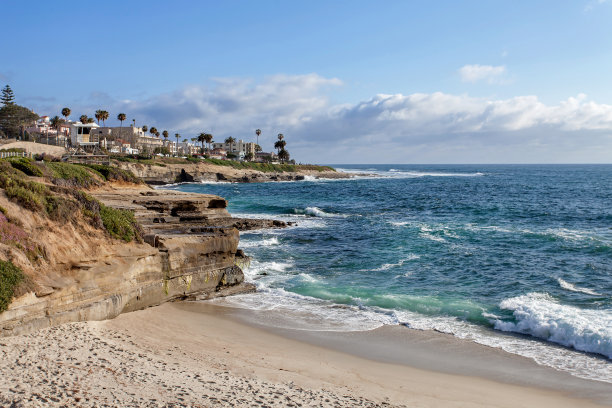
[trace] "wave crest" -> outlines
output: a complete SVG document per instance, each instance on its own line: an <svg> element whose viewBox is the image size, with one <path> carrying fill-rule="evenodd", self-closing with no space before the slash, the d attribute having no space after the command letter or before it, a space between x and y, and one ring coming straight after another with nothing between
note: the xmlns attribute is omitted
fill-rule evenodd
<svg viewBox="0 0 612 408"><path fill-rule="evenodd" d="M612 311L604 310L581 309L573 306L559 304L547 294L537 293L528 294L503 300L499 305L501 309L512 311L516 322L496 320L494 325L497 330L526 334L582 351L596 353L612 358Z"/></svg>

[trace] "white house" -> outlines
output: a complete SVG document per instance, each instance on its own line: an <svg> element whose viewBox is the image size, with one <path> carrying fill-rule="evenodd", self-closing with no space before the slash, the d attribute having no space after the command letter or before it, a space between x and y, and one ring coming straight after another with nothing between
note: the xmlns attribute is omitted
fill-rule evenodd
<svg viewBox="0 0 612 408"><path fill-rule="evenodd" d="M99 145L99 135L95 132L91 131L95 129L100 127L95 123L88 123L74 122L70 124L70 135L72 146L95 146Z"/></svg>

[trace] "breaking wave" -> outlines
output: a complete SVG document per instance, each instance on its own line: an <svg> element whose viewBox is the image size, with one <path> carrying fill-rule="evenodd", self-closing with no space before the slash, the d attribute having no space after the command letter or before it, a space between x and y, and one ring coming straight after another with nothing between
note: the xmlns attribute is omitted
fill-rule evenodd
<svg viewBox="0 0 612 408"><path fill-rule="evenodd" d="M539 293L528 294L503 300L499 305L501 309L512 311L515 322L495 320L495 328L502 331L522 333L579 350L603 355L612 359L612 311L606 310L583 309L573 306L558 304L550 295Z"/></svg>

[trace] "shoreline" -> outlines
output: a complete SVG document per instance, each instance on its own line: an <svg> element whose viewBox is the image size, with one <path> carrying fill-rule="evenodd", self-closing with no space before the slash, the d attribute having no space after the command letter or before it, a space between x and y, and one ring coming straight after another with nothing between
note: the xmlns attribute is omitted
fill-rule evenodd
<svg viewBox="0 0 612 408"><path fill-rule="evenodd" d="M337 350L330 338L354 341L355 333L319 334L319 345L303 333L294 334L297 339L271 329L254 326L247 313L240 313L206 302L179 302L123 314L112 320L74 323L47 329L35 334L3 338L0 350L3 356L0 372L4 379L0 387L0 403L16 402L14 406L32 406L32 401L52 406L75 403L81 406L117 405L160 406L175 404L186 406L411 406L444 407L464 406L477 407L595 407L612 401L587 401L556 379L557 391L542 387L511 384L469 373L451 374L405 364L401 361L389 363L363 357L353 348ZM374 348L385 348L384 333L374 331L356 335ZM420 335L419 343L437 346L443 337L434 334L428 339ZM583 392L593 399L593 389ZM453 354L465 348L450 348ZM485 362L490 362L490 353L486 353ZM414 339L415 332L406 337Z"/></svg>
<svg viewBox="0 0 612 408"><path fill-rule="evenodd" d="M243 324L276 334L282 337L344 353L375 362L400 365L442 374L476 377L511 385L533 387L560 392L568 392L577 398L592 399L600 403L612 406L612 392L607 391L611 385L603 381L578 377L566 372L542 365L527 357L508 352L500 348L480 344L470 340L458 338L451 334L428 330L412 329L402 325L385 325L370 330L348 331L335 331L289 328L275 324L279 316L272 316L275 312L254 310L222 305L225 299L217 299L209 304L194 305L189 301L179 308L212 313L204 309L213 309L221 310L224 317ZM284 317L288 319L297 317Z"/></svg>

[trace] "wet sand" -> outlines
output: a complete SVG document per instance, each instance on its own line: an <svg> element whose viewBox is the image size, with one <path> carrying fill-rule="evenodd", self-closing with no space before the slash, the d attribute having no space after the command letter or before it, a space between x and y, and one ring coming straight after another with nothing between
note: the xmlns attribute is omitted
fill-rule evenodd
<svg viewBox="0 0 612 408"><path fill-rule="evenodd" d="M522 384L512 376L521 372L521 361L506 380L485 372L483 367L501 363L493 357L447 341L443 337L424 333L425 337L411 336L400 347L413 344L406 353L398 354L395 328L356 333L303 332L264 328L243 321L251 319L246 311L193 302L168 304L122 315L110 321L73 323L31 334L0 339L0 406L167 406L300 406L351 407L368 406L451 407L592 407L606 403L608 385L580 380L576 383L535 366L535 374L526 374ZM439 360L428 356L428 351L440 346L449 354L460 354L462 363L438 368L446 356L442 352ZM536 386L530 385L533 378L550 376L548 384L535 382ZM580 399L588 396L596 401Z"/></svg>

